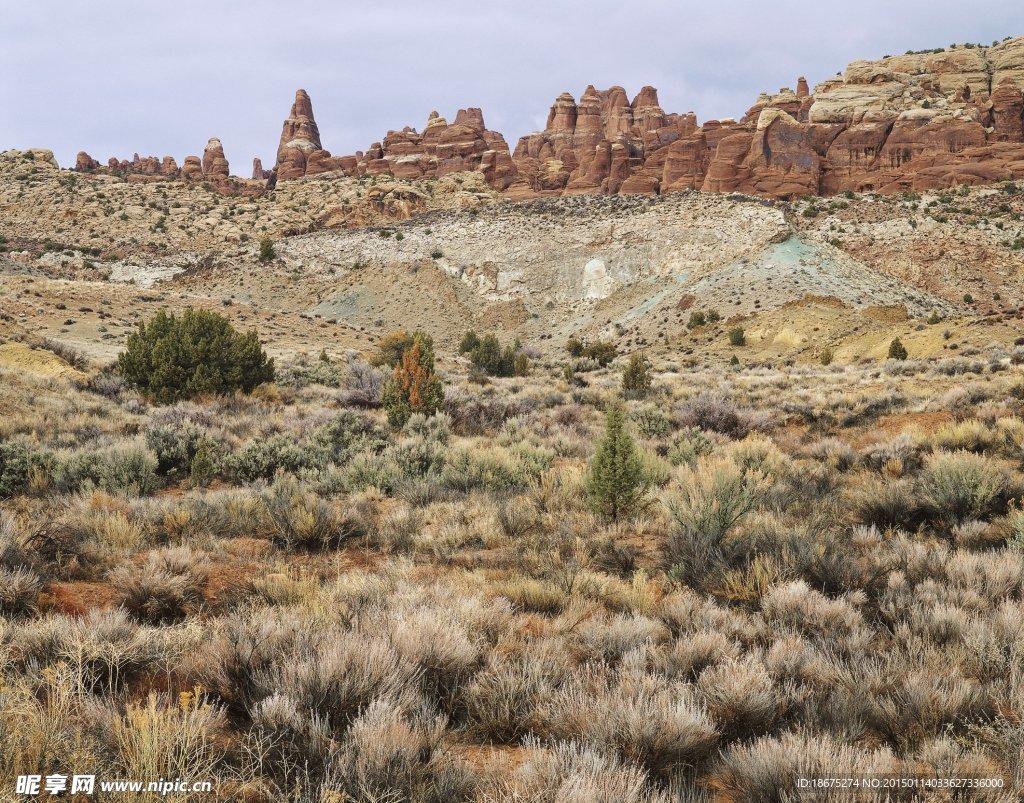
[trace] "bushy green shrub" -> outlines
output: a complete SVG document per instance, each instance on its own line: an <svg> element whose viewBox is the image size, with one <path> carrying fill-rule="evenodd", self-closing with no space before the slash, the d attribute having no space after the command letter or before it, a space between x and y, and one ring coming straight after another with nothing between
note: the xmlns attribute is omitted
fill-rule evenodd
<svg viewBox="0 0 1024 803"><path fill-rule="evenodd" d="M594 360L600 367L605 367L611 363L617 355L617 347L610 341L603 341L599 340L590 342L573 335L568 340L566 344L566 350L572 357Z"/></svg>
<svg viewBox="0 0 1024 803"><path fill-rule="evenodd" d="M267 263L275 259L277 255L273 241L268 238L263 238L260 242L258 258L260 262Z"/></svg>
<svg viewBox="0 0 1024 803"><path fill-rule="evenodd" d="M650 390L652 382L652 375L650 363L645 357L643 353L638 352L631 355L629 361L623 371L622 380L622 389L627 398L638 399L646 397Z"/></svg>
<svg viewBox="0 0 1024 803"><path fill-rule="evenodd" d="M962 451L950 453L938 453L929 458L924 474L924 481L929 500L939 518L952 523L970 520L983 520L996 512L1007 484L1006 474L997 464L984 456Z"/></svg>
<svg viewBox="0 0 1024 803"><path fill-rule="evenodd" d="M497 337L492 334L488 334L481 338L477 338L476 344L468 351L469 357L475 369L483 372L490 376L504 377L519 376L525 375L529 369L529 361L522 352L519 340L515 341L514 345L503 347ZM460 347L468 342L472 342L470 335L477 337L471 332L467 332Z"/></svg>
<svg viewBox="0 0 1024 803"><path fill-rule="evenodd" d="M134 495L148 495L153 493L158 485L157 472L158 461L154 453L140 444L129 443L99 449L78 451L56 456L53 471L53 481L59 491L72 493L97 489L112 493L122 493Z"/></svg>
<svg viewBox="0 0 1024 803"><path fill-rule="evenodd" d="M906 360L908 356L907 350L899 338L894 338L889 345L888 354L888 359Z"/></svg>
<svg viewBox="0 0 1024 803"><path fill-rule="evenodd" d="M252 481L259 479L271 480L279 469L292 474L310 465L310 453L289 437L282 435L276 435L269 438L250 441L239 451L227 458L226 463L228 470L241 480Z"/></svg>
<svg viewBox="0 0 1024 803"><path fill-rule="evenodd" d="M39 458L24 444L14 441L0 442L0 499L14 497L26 492L32 472L34 466L40 463Z"/></svg>
<svg viewBox="0 0 1024 803"><path fill-rule="evenodd" d="M597 445L596 452L591 462L585 488L594 512L610 520L617 520L635 513L644 506L649 484L633 439L626 429L624 415L620 409L614 408L607 412L605 433Z"/></svg>
<svg viewBox="0 0 1024 803"><path fill-rule="evenodd" d="M728 338L730 345L737 347L742 346L746 344L745 337L745 333L743 327L733 327L728 333Z"/></svg>
<svg viewBox="0 0 1024 803"><path fill-rule="evenodd" d="M265 354L254 331L242 334L233 328L227 318L211 311L187 309L180 318L160 310L148 324L140 321L138 331L129 336L126 350L118 356L118 368L127 383L138 388L159 403L167 403L204 393L223 394L240 390L249 393L258 385L273 380L275 364Z"/></svg>

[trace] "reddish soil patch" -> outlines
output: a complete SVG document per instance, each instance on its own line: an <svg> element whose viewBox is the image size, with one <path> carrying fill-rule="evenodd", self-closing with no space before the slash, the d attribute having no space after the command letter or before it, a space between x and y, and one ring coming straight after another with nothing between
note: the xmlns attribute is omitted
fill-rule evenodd
<svg viewBox="0 0 1024 803"><path fill-rule="evenodd" d="M46 592L51 598L53 609L66 615L81 616L94 609L106 609L114 607L115 595L113 587L106 583L100 582L54 582L49 585Z"/></svg>

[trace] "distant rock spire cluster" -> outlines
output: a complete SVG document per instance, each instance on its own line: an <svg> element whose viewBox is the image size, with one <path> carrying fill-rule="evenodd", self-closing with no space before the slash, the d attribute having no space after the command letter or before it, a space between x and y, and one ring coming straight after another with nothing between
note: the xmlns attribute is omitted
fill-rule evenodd
<svg viewBox="0 0 1024 803"><path fill-rule="evenodd" d="M490 186L514 199L572 193L660 193L685 190L754 193L778 199L866 190L886 193L1024 178L1024 36L988 47L965 46L852 63L843 74L819 84L812 93L805 78L775 94L765 94L739 119L709 120L699 125L694 113L665 113L654 87L643 87L631 101L619 85L601 91L589 85L577 101L568 91L555 98L544 130L521 138L511 154L503 135L487 128L480 108L459 109L452 123L432 111L422 132L408 126L351 155L334 156L323 146L308 92L299 89L282 130L274 166L269 171L255 158L251 180L232 179L220 140L210 138L202 157L188 156L180 170L172 157L140 157L101 164L84 152L77 155L77 171L114 172L139 180L176 179L207 182L224 191L258 192L282 182L317 176L389 176L401 179L437 177L460 171L480 172Z"/></svg>

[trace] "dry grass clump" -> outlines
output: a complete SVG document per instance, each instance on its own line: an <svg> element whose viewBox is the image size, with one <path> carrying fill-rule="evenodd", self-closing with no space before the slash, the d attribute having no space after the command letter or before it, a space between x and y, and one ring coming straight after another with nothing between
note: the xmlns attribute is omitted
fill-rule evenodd
<svg viewBox="0 0 1024 803"><path fill-rule="evenodd" d="M144 563L118 567L110 573L110 581L117 590L119 604L142 621L154 624L178 621L197 611L203 602L204 571L200 565L200 558L187 547L175 547L149 553Z"/></svg>

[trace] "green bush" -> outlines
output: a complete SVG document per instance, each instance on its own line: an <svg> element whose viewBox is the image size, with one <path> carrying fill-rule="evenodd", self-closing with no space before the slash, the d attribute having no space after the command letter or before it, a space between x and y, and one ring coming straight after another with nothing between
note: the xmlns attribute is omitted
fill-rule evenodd
<svg viewBox="0 0 1024 803"><path fill-rule="evenodd" d="M17 442L7 441L0 443L0 499L14 497L22 494L26 491L34 464L32 451L26 446Z"/></svg>
<svg viewBox="0 0 1024 803"><path fill-rule="evenodd" d="M728 333L728 338L730 345L737 347L745 345L745 333L743 327L733 327Z"/></svg>
<svg viewBox="0 0 1024 803"><path fill-rule="evenodd" d="M704 325L708 322L704 312L700 311L695 311L690 314L687 325L690 330Z"/></svg>
<svg viewBox="0 0 1024 803"><path fill-rule="evenodd" d="M140 322L138 331L129 336L126 350L118 356L118 369L128 384L138 388L159 403L167 403L205 393L224 394L240 390L249 393L258 385L272 380L274 376L273 360L267 358L254 331L242 334L234 329L226 317L210 311L187 309L180 318L160 310L148 324Z"/></svg>
<svg viewBox="0 0 1024 803"><path fill-rule="evenodd" d="M73 493L86 491L96 488L113 494L148 495L153 493L157 486L157 458L153 452L139 444L129 443L100 449L73 452L63 456L57 456L53 470L53 481L59 491Z"/></svg>
<svg viewBox="0 0 1024 803"><path fill-rule="evenodd" d="M652 382L652 374L650 364L643 354L638 352L631 355L628 364L623 370L622 381L622 389L627 398L638 399L646 397L650 390Z"/></svg>
<svg viewBox="0 0 1024 803"><path fill-rule="evenodd" d="M974 519L983 520L996 512L1003 505L1002 497L1007 485L1006 474L1001 468L986 457L962 451L950 453L937 453L929 459L924 475L924 483L928 499L940 520L953 523Z"/></svg>
<svg viewBox="0 0 1024 803"><path fill-rule="evenodd" d="M234 476L246 481L261 479L269 480L273 478L279 469L292 474L309 465L309 454L307 450L288 437L280 434L269 438L250 441L247 445L226 460L227 467Z"/></svg>
<svg viewBox="0 0 1024 803"><path fill-rule="evenodd" d="M908 356L907 350L900 340L899 338L894 338L889 345L888 354L888 358L899 360L906 360Z"/></svg>
<svg viewBox="0 0 1024 803"><path fill-rule="evenodd" d="M592 509L605 518L614 521L637 512L645 505L649 483L645 475L642 462L633 439L626 429L623 413L620 409L614 408L607 412L605 434L598 443L595 454L591 462L586 482L586 490Z"/></svg>
<svg viewBox="0 0 1024 803"><path fill-rule="evenodd" d="M480 344L480 338L474 331L468 330L464 335L460 342L459 349L459 354L465 354L470 353L476 349Z"/></svg>
<svg viewBox="0 0 1024 803"><path fill-rule="evenodd" d="M263 238L260 243L258 258L260 262L267 263L273 260L277 256L273 241L268 238Z"/></svg>
<svg viewBox="0 0 1024 803"><path fill-rule="evenodd" d="M521 351L521 345L518 338L513 345L503 347L495 335L489 334L477 340L476 345L469 352L470 359L474 367L490 376L506 377L526 375L529 368L529 361ZM467 337L474 333L468 332L467 336L463 338L463 345L467 344Z"/></svg>

